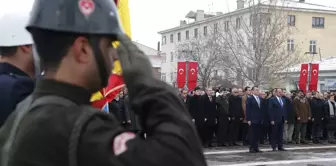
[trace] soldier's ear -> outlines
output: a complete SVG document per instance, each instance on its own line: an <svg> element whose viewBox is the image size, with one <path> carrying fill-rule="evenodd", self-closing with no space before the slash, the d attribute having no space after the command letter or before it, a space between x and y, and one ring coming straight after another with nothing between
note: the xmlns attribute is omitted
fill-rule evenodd
<svg viewBox="0 0 336 166"><path fill-rule="evenodd" d="M19 49L24 53L30 53L34 50L32 50L32 45L22 45L24 46L19 46L18 49Z"/></svg>
<svg viewBox="0 0 336 166"><path fill-rule="evenodd" d="M91 58L92 58L93 51L89 41L86 37L79 36L81 37L77 37L73 43L71 50L75 60L79 63L89 63L90 59Z"/></svg>

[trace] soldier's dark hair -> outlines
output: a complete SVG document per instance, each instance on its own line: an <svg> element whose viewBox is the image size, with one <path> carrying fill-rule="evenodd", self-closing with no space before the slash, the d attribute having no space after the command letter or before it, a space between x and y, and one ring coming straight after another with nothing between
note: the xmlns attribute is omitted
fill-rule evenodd
<svg viewBox="0 0 336 166"><path fill-rule="evenodd" d="M14 47L0 47L0 55L3 56L12 56L17 52L17 48L19 47L15 46L12 46Z"/></svg>
<svg viewBox="0 0 336 166"><path fill-rule="evenodd" d="M244 88L244 92L245 92L251 87L248 86Z"/></svg>
<svg viewBox="0 0 336 166"><path fill-rule="evenodd" d="M69 49L74 42L78 35L72 33L58 32L47 30L35 29L31 29L30 31L32 35L34 42L36 46L36 49L43 64L44 68L44 70L48 71L57 69L59 66L62 60L66 55Z"/></svg>

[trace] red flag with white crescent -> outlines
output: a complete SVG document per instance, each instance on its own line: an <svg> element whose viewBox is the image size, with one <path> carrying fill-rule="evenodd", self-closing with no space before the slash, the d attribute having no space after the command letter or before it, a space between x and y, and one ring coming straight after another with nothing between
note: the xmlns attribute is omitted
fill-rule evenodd
<svg viewBox="0 0 336 166"><path fill-rule="evenodd" d="M318 80L319 70L319 64L312 64L311 67L312 67L311 70L311 77L309 85L309 90L312 91L317 91Z"/></svg>
<svg viewBox="0 0 336 166"><path fill-rule="evenodd" d="M177 84L178 88L183 88L185 86L186 78L186 62L178 62L177 69Z"/></svg>
<svg viewBox="0 0 336 166"><path fill-rule="evenodd" d="M308 88L306 88L308 76L308 64L301 64L301 69L299 82L299 86L300 90L304 90L302 91L306 92L306 89Z"/></svg>
<svg viewBox="0 0 336 166"><path fill-rule="evenodd" d="M198 63L196 62L189 62L188 65L188 89L190 90L194 90L192 89L196 88L197 84L198 72Z"/></svg>

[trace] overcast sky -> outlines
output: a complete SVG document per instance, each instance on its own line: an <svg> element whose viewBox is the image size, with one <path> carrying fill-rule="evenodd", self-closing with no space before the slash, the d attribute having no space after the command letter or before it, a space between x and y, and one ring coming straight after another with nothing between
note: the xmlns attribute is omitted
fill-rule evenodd
<svg viewBox="0 0 336 166"><path fill-rule="evenodd" d="M174 27L179 25L179 20L185 19L185 15L191 10L195 11L200 8L206 12L218 12L216 11L226 12L231 11L236 9L236 0L129 0L130 10L131 14L132 36L133 40L137 41L148 46L155 48L157 47L157 42L160 41L160 36L156 33L159 31ZM34 0L0 0L0 17L5 13L12 12L16 12L20 13L30 11L33 1ZM322 4L322 5L335 6L336 8L336 0L306 0L306 2Z"/></svg>

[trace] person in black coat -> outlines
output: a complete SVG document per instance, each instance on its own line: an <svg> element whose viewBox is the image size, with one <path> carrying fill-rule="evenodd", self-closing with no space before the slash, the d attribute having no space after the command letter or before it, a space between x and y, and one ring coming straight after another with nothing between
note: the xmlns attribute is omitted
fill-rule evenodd
<svg viewBox="0 0 336 166"><path fill-rule="evenodd" d="M260 144L265 144L265 141L268 139L270 139L271 133L271 128L269 116L268 109L268 105L269 99L272 95L272 93L270 93L260 92L261 101L261 105L263 114L263 121L262 128L261 132L262 132L260 139Z"/></svg>
<svg viewBox="0 0 336 166"><path fill-rule="evenodd" d="M296 118L296 114L294 109L293 104L292 94L288 92L285 97L284 95L283 98L285 102L286 111L287 115L287 124L285 124L284 131L284 143L295 143L292 140L295 124Z"/></svg>
<svg viewBox="0 0 336 166"><path fill-rule="evenodd" d="M204 127L206 119L205 117L204 110L204 106L202 100L201 91L199 87L197 87L194 89L193 96L191 96L188 104L188 108L193 121L195 125L202 142L204 146L206 139L205 127Z"/></svg>
<svg viewBox="0 0 336 166"><path fill-rule="evenodd" d="M231 146L235 146L240 145L236 143L238 137L239 131L239 127L241 124L243 120L243 110L241 102L242 104L242 99L239 95L239 93L238 89L234 88L232 90L232 94L229 99L229 112L231 120L230 122L229 133L229 145Z"/></svg>
<svg viewBox="0 0 336 166"><path fill-rule="evenodd" d="M188 94L188 90L186 89L182 89L180 92L180 97L182 101L185 105L188 110L188 101L190 97Z"/></svg>
<svg viewBox="0 0 336 166"><path fill-rule="evenodd" d="M228 143L228 132L230 119L229 108L229 103L228 96L229 92L223 88L221 88L220 91L220 95L216 98L216 102L218 111L218 121L217 140L218 146L228 146L227 141Z"/></svg>
<svg viewBox="0 0 336 166"><path fill-rule="evenodd" d="M324 97L318 92L316 92L312 99L310 103L312 115L312 135L313 143L316 144L320 143L320 134L322 122L324 118L324 104L322 98Z"/></svg>
<svg viewBox="0 0 336 166"><path fill-rule="evenodd" d="M217 114L218 116L216 105L216 99L214 93L215 92L211 89L207 89L206 92L206 94L201 97L203 97L204 109L205 119L206 117L205 125L206 139L205 143L205 147L214 147L214 145L212 143L216 129L217 119Z"/></svg>
<svg viewBox="0 0 336 166"><path fill-rule="evenodd" d="M327 100L324 104L324 124L326 125L327 133L326 137L327 137L329 143L330 143L334 144L335 142L334 137L336 129L336 116L335 118L336 112L336 108L334 99L334 95L332 94L331 93L328 97L328 102Z"/></svg>

